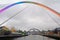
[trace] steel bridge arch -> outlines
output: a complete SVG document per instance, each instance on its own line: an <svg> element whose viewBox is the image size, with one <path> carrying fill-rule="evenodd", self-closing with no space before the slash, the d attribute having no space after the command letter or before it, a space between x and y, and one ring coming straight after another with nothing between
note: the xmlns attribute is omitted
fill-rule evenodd
<svg viewBox="0 0 60 40"><path fill-rule="evenodd" d="M2 12L13 6L20 4L27 3L34 4L40 6L40 7L50 11L51 12L59 17L60 17L60 14L56 11L52 9L51 8L44 5L40 3L28 1L20 1L22 2L17 2L9 5L5 7L0 10L0 15L1 13Z"/></svg>

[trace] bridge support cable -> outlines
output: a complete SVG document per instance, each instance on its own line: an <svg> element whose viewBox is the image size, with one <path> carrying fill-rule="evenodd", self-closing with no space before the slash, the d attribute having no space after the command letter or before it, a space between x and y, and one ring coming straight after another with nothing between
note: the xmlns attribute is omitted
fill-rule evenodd
<svg viewBox="0 0 60 40"><path fill-rule="evenodd" d="M48 14L53 21L59 26L60 26L60 24L49 14Z"/></svg>
<svg viewBox="0 0 60 40"><path fill-rule="evenodd" d="M0 27L2 25L14 17L26 9L28 7L25 7L25 8L16 13L12 16L0 24Z"/></svg>

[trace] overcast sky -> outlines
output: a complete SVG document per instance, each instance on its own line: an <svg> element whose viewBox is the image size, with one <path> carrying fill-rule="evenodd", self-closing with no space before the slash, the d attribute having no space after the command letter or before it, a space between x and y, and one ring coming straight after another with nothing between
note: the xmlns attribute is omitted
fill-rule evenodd
<svg viewBox="0 0 60 40"><path fill-rule="evenodd" d="M20 4L20 5L17 5L8 9L8 10L4 11L2 14L0 14L0 24L15 14L18 13L19 11L21 11L20 13L2 25L8 26L10 29L11 27L15 27L16 29L21 29L21 30L28 30L32 28L36 28L40 30L47 30L50 29L50 30L56 28L56 27L60 27L59 25L60 25L60 18L50 12L51 12L44 9L33 4ZM43 4L53 9L60 13L60 0L33 0L34 2L38 2ZM0 0L0 9L4 8L6 6L10 4L11 4L16 2L19 2L19 1L27 1L27 0L18 0L16 1L16 0L11 0L9 1L9 0ZM32 1L32 0L28 0L28 1ZM53 17L54 18L54 20L51 17ZM25 10L24 8L26 8ZM23 11L21 11L22 9ZM57 23L55 21L57 21ZM50 16L52 16L50 17ZM56 20L54 21L54 20ZM24 9L24 10L23 10ZM57 24L58 23L58 24Z"/></svg>

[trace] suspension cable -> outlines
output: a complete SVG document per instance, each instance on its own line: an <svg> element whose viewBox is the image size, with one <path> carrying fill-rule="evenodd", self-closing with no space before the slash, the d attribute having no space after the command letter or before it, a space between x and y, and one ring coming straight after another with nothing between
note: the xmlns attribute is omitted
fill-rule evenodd
<svg viewBox="0 0 60 40"><path fill-rule="evenodd" d="M16 13L12 16L0 24L0 27L2 25L14 17L26 9L28 7L25 7L25 8L21 10L17 13Z"/></svg>
<svg viewBox="0 0 60 40"><path fill-rule="evenodd" d="M60 26L60 24L48 13L47 13L54 22L59 26Z"/></svg>

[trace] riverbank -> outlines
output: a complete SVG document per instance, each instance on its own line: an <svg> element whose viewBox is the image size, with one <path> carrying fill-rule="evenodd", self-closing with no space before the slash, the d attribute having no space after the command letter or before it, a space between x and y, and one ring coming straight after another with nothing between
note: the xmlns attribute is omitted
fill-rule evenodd
<svg viewBox="0 0 60 40"><path fill-rule="evenodd" d="M20 37L29 36L27 35L21 35L18 34L14 35L0 35L0 38L15 38Z"/></svg>
<svg viewBox="0 0 60 40"><path fill-rule="evenodd" d="M16 38L19 38L27 36L29 35L0 35L0 40L12 40Z"/></svg>

